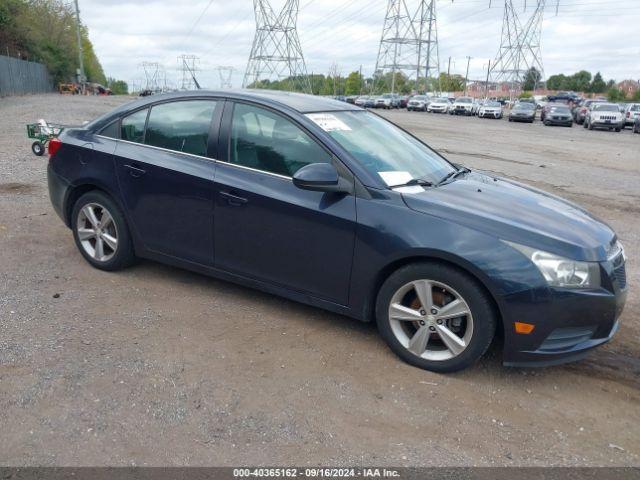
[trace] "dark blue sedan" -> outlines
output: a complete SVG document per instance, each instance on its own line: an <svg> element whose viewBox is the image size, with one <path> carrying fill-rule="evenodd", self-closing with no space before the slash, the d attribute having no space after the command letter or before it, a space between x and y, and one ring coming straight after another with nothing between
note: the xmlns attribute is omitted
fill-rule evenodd
<svg viewBox="0 0 640 480"><path fill-rule="evenodd" d="M129 103L79 129L69 129L50 144L48 173L50 196L54 208L72 232L79 251L93 267L118 271L141 257L156 260L233 281L365 321L374 321L391 349L408 363L434 371L449 372L468 367L483 355L496 335L504 337L504 362L508 365L548 365L581 357L588 350L606 342L615 334L627 293L624 251L612 229L574 204L519 183L452 164L415 137L380 117L351 104L311 96L265 91L197 92L148 97Z"/></svg>

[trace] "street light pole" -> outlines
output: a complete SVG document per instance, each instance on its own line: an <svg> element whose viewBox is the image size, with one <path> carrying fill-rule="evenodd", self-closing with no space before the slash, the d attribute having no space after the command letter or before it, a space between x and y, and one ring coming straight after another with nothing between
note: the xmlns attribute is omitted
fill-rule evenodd
<svg viewBox="0 0 640 480"><path fill-rule="evenodd" d="M79 80L81 84L82 93L85 94L85 81L86 81L84 69L83 56L82 41L81 34L80 13L79 11L78 0L74 0L76 17L76 31L78 51L79 61Z"/></svg>

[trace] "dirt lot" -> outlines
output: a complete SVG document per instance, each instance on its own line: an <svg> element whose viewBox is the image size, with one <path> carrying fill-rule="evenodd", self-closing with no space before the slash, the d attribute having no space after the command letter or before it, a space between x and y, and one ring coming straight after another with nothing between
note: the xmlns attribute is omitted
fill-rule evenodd
<svg viewBox="0 0 640 480"><path fill-rule="evenodd" d="M90 268L76 250L71 236L49 205L45 174L46 159L31 155L23 124L42 117L70 124L88 120L122 102L121 98L86 98L47 96L0 99L0 465L236 465L240 464L513 465L640 465L640 299L637 293L640 282L640 135L553 127L419 113L393 112L385 114L417 134L454 161L513 177L577 201L614 226L628 252L629 298L620 331L611 343L577 364L537 370L503 368L496 348L478 366L456 375L437 375L408 366L396 358L377 335L375 327L238 286L150 262L113 275Z"/></svg>

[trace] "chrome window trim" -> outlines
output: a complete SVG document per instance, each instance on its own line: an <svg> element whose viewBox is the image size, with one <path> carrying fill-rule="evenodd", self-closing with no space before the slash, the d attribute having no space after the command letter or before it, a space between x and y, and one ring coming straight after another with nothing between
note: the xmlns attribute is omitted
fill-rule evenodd
<svg viewBox="0 0 640 480"><path fill-rule="evenodd" d="M97 134L93 135L97 137L138 146L145 147L158 150L176 154L185 155L196 158L206 160L210 162L219 163L223 165L227 165L242 169L248 170L272 176L288 180L292 180L293 177L287 176L266 171L228 162L221 160L178 151L150 145L109 137Z"/></svg>
<svg viewBox="0 0 640 480"><path fill-rule="evenodd" d="M138 146L145 147L158 150L176 154L185 155L196 158L211 161L220 161L212 158L175 150L173 150L137 142L134 142L121 139L117 139L97 134L94 134L94 136L107 139L125 143Z"/></svg>

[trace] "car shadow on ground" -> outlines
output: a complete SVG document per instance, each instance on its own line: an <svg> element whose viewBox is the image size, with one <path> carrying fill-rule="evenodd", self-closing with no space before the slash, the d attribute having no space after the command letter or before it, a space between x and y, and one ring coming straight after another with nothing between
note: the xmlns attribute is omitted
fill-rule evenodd
<svg viewBox="0 0 640 480"><path fill-rule="evenodd" d="M176 282L204 290L206 295L229 295L232 301L246 302L271 311L276 309L293 314L297 320L314 322L314 327L323 327L341 330L346 338L355 335L361 336L375 344L372 349L385 356L387 361L396 362L412 372L420 373L420 370L403 362L392 353L378 334L375 322L362 322L346 316L337 314L238 284L152 261L142 260L129 270L139 276L149 275L167 282ZM503 340L501 335L497 335L484 357L475 365L463 371L447 375L457 378L477 381L487 379L491 382L528 385L533 377L542 383L551 376L554 382L558 382L558 376L573 376L596 377L614 381L640 390L640 360L627 352L619 352L609 346L594 350L586 359L573 363L541 368L504 367L502 363L502 350Z"/></svg>

